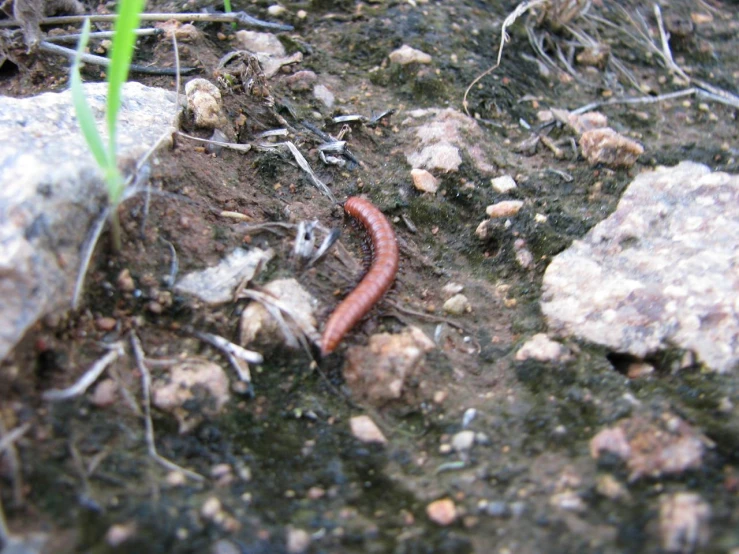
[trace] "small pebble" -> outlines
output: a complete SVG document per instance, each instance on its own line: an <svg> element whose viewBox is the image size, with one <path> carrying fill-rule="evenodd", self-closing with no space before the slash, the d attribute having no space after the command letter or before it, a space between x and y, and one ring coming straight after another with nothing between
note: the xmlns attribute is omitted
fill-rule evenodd
<svg viewBox="0 0 739 554"><path fill-rule="evenodd" d="M369 443L375 443L386 444L387 440L381 431L370 417L365 415L352 417L350 420L350 425L352 433L356 438L362 442Z"/></svg>
<svg viewBox="0 0 739 554"><path fill-rule="evenodd" d="M443 310L452 315L460 315L471 310L471 306L466 296L460 294L456 294L447 300L443 305Z"/></svg>
<svg viewBox="0 0 739 554"><path fill-rule="evenodd" d="M272 5L267 8L267 12L272 16L277 16L281 15L287 11L283 6L275 4L276 5Z"/></svg>
<svg viewBox="0 0 739 554"><path fill-rule="evenodd" d="M118 387L115 381L111 379L104 379L98 383L90 399L90 403L97 407L101 408L109 406L115 403L117 396Z"/></svg>
<svg viewBox="0 0 739 554"><path fill-rule="evenodd" d="M430 503L426 508L427 515L432 521L440 525L445 526L449 525L455 521L457 514L455 503L451 499L445 498Z"/></svg>
<svg viewBox="0 0 739 554"><path fill-rule="evenodd" d="M438 191L439 184L438 180L428 171L423 169L411 169L411 175L414 186L418 191L434 194Z"/></svg>
<svg viewBox="0 0 739 554"><path fill-rule="evenodd" d="M494 219L497 218L505 218L512 217L518 214L518 213L523 206L523 201L517 200L509 200L505 201L502 201L487 207L486 212L487 216Z"/></svg>
<svg viewBox="0 0 739 554"><path fill-rule="evenodd" d="M116 279L116 284L119 290L123 292L133 292L135 289L135 282L128 268L122 270L119 274Z"/></svg>
<svg viewBox="0 0 739 554"><path fill-rule="evenodd" d="M464 288L464 286L458 283L450 282L443 286L441 290L443 296L447 297L447 298L457 294L461 292Z"/></svg>
<svg viewBox="0 0 739 554"><path fill-rule="evenodd" d="M115 524L110 527L106 533L105 538L107 544L113 548L117 548L135 536L136 532L136 523L127 523L125 524Z"/></svg>
<svg viewBox="0 0 739 554"><path fill-rule="evenodd" d="M222 505L220 501L217 497L209 497L203 504L200 512L203 518L208 520L212 520L220 514L222 510Z"/></svg>
<svg viewBox="0 0 739 554"><path fill-rule="evenodd" d="M470 430L466 430L455 434L452 439L452 446L456 452L465 452L471 449L474 444L475 438L475 432Z"/></svg>
<svg viewBox="0 0 739 554"><path fill-rule="evenodd" d="M102 331L111 331L116 328L117 323L117 319L110 317L102 317L97 319L95 323L97 328Z"/></svg>
<svg viewBox="0 0 739 554"><path fill-rule="evenodd" d="M308 550L311 542L311 536L306 530L289 527L287 531L286 547L289 554L300 554Z"/></svg>
<svg viewBox="0 0 739 554"><path fill-rule="evenodd" d="M431 56L419 50L412 48L407 45L403 45L402 47L390 53L389 58L392 63L396 63L400 65L405 65L413 63L424 64L430 64L432 60Z"/></svg>
<svg viewBox="0 0 739 554"><path fill-rule="evenodd" d="M517 184L511 175L504 175L499 177L491 179L491 184L493 189L500 194L504 194L509 192L517 188Z"/></svg>

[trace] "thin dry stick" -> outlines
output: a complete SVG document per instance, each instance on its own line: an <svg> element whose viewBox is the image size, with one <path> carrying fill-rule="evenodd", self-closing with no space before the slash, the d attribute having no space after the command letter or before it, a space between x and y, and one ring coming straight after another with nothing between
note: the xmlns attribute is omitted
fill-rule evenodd
<svg viewBox="0 0 739 554"><path fill-rule="evenodd" d="M180 466L157 453L152 417L151 419L151 375L145 363L143 349L139 340L136 334L132 332L130 336L135 361L142 376L142 384L146 440L149 454L156 462L167 470L180 472L196 481L205 481L204 477L196 472Z"/></svg>
<svg viewBox="0 0 739 554"><path fill-rule="evenodd" d="M603 106L622 104L644 104L655 103L679 98L696 94L698 92L696 88L692 87L690 88L662 95L657 96L618 98L611 99L604 101L594 102L571 111L574 114L582 114Z"/></svg>
<svg viewBox="0 0 739 554"><path fill-rule="evenodd" d="M223 353L237 373L240 380L247 383L251 384L251 377L248 363L258 364L263 363L263 358L260 353L248 350L218 335L192 329L186 329L186 331L203 341L213 346Z"/></svg>
<svg viewBox="0 0 739 554"><path fill-rule="evenodd" d="M82 35L76 32L76 34L72 34L52 36L47 36L45 41L53 43L63 43L68 42L77 43ZM145 28L143 29L136 29L132 32L138 37L161 35L165 32L162 29L154 28ZM115 31L98 31L89 34L89 40L114 38Z"/></svg>
<svg viewBox="0 0 739 554"><path fill-rule="evenodd" d="M467 115L469 115L467 99L469 92L473 86L477 84L481 79L490 74L500 66L504 45L511 39L505 30L512 25L519 17L531 9L548 2L551 0L533 0L531 1L526 1L518 5L514 11L505 18L501 30L501 36L496 63L491 67L476 77L465 91L463 99L463 106Z"/></svg>
<svg viewBox="0 0 739 554"><path fill-rule="evenodd" d="M64 56L70 59L76 59L77 53L75 50L45 41L41 41L38 46L40 50ZM157 75L175 75L175 70L172 68L165 68L151 67L134 64L130 64L130 70L134 72ZM79 57L83 62L91 64L100 65L104 67L109 67L111 62L109 58L85 53ZM198 68L188 67L181 70L183 74L189 74L198 70Z"/></svg>
<svg viewBox="0 0 739 554"><path fill-rule="evenodd" d="M177 135L187 139L199 142L215 145L234 150L242 152L248 152L251 148L251 144L244 144L236 143L224 142L201 138L189 135L178 130Z"/></svg>
<svg viewBox="0 0 739 554"><path fill-rule="evenodd" d="M171 20L193 22L230 22L285 31L293 31L293 27L289 25L267 22L254 18L243 12L233 12L218 14L196 13L142 13L139 18L143 21L167 21ZM103 15L94 15L65 16L44 18L39 21L39 25L65 25L77 23L82 23L86 18L93 22L113 22L117 19L117 14ZM21 22L12 19L8 20L0 20L0 27L18 27L22 26Z"/></svg>
<svg viewBox="0 0 739 554"><path fill-rule="evenodd" d="M107 354L98 360L71 386L65 389L52 389L44 392L42 396L46 401L56 401L69 399L81 395L98 379L109 365L113 363L116 359L124 354L122 342L116 342L109 346L110 350Z"/></svg>
<svg viewBox="0 0 739 554"><path fill-rule="evenodd" d="M5 452L12 478L13 492L13 500L16 505L21 505L23 501L23 484L18 454L14 443L30 429L30 422L16 428L9 432L6 431L2 418L0 418L0 453Z"/></svg>

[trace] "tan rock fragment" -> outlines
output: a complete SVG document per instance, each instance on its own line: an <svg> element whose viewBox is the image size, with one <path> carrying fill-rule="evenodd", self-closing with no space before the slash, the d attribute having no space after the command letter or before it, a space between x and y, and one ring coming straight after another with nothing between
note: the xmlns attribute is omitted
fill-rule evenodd
<svg viewBox="0 0 739 554"><path fill-rule="evenodd" d="M435 348L435 343L416 327L410 327L397 334L382 333L371 336L368 347L356 346L348 349L346 363L343 369L345 381L355 395L379 404L401 397L407 379L421 370L425 353Z"/></svg>
<svg viewBox="0 0 739 554"><path fill-rule="evenodd" d="M431 56L419 50L413 48L407 45L403 45L402 47L390 53L389 58L391 62L401 65L407 65L413 63L426 64L430 64L432 60Z"/></svg>
<svg viewBox="0 0 739 554"><path fill-rule="evenodd" d="M220 125L222 120L222 112L221 114L222 101L220 92L216 86L207 80L202 78L197 78L186 83L185 88L188 110L192 113L195 125L199 127L214 129Z"/></svg>
<svg viewBox="0 0 739 554"><path fill-rule="evenodd" d="M505 200L489 206L486 209L486 214L491 218L505 218L512 217L518 214L518 213L523 206L524 202L520 200Z"/></svg>
<svg viewBox="0 0 739 554"><path fill-rule="evenodd" d="M645 150L638 142L621 135L609 127L585 131L580 138L580 146L583 154L591 165L602 164L613 167L631 167Z"/></svg>
<svg viewBox="0 0 739 554"><path fill-rule="evenodd" d="M411 169L411 175L414 186L418 191L434 194L437 192L439 184L437 179L428 171L423 169Z"/></svg>

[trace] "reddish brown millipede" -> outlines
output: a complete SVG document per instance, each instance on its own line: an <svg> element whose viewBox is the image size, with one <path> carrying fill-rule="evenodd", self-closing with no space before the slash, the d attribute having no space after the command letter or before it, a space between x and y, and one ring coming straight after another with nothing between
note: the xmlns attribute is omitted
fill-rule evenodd
<svg viewBox="0 0 739 554"><path fill-rule="evenodd" d="M359 197L349 197L344 206L345 212L359 221L369 233L373 251L373 260L368 272L358 285L337 307L328 320L321 339L321 352L324 356L334 351L343 337L366 315L392 285L398 269L399 261L399 253L395 234L390 223L380 211L368 201Z"/></svg>

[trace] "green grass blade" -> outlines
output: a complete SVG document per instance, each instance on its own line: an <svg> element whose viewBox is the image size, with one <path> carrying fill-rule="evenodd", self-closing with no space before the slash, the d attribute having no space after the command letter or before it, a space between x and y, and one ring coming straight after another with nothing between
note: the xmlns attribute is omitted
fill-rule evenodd
<svg viewBox="0 0 739 554"><path fill-rule="evenodd" d="M84 52L89 38L90 26L90 19L85 19L75 58L71 69L70 82L71 93L77 119L88 146L98 164L104 172L108 172L109 163L104 144L96 125L95 118L85 96L80 73L81 57Z"/></svg>
<svg viewBox="0 0 739 554"><path fill-rule="evenodd" d="M108 73L108 90L107 117L109 136L109 154L112 159L116 159L116 131L117 119L121 101L121 89L127 79L136 39L133 31L138 27L141 13L144 6L144 0L119 0L118 13L114 27L115 36L113 40L111 62Z"/></svg>

